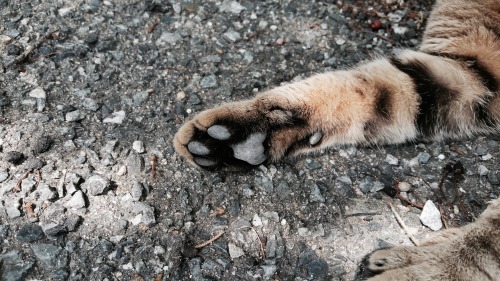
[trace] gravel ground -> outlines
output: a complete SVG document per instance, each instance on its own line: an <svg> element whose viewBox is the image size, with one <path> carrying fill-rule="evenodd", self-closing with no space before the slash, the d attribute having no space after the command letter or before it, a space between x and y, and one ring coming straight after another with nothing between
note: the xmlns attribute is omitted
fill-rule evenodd
<svg viewBox="0 0 500 281"><path fill-rule="evenodd" d="M132 0L114 1L100 0L56 1L0 0L0 272L3 280L43 279L66 280L352 280L362 257L374 249L390 245L412 244L387 206L390 198L410 230L419 239L424 239L444 221L449 228L474 219L484 208L486 202L500 194L499 137L489 136L468 140L368 148L338 147L314 156L303 156L243 173L207 173L188 166L174 151L171 144L173 135L184 120L203 110L224 102L243 99L281 83L332 69L343 69L375 56L417 46L432 3L428 1L217 1ZM431 201L440 207L432 212ZM421 221L421 208L428 199Z"/></svg>

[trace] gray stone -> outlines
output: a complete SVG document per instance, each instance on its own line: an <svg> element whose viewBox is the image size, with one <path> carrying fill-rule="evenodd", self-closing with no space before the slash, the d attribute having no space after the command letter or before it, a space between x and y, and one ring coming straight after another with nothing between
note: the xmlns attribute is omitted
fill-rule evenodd
<svg viewBox="0 0 500 281"><path fill-rule="evenodd" d="M43 183L39 185L38 189L40 193L40 199L44 201L52 200L56 198L57 198L57 192L53 189L44 183Z"/></svg>
<svg viewBox="0 0 500 281"><path fill-rule="evenodd" d="M145 152L145 148L143 142L141 141L134 141L132 146L133 150L134 150L138 153L143 153Z"/></svg>
<svg viewBox="0 0 500 281"><path fill-rule="evenodd" d="M32 244L31 247L33 251L36 258L42 262L47 268L52 269L58 266L58 256L59 254L63 249L59 246L54 245L50 244L40 243L42 244Z"/></svg>
<svg viewBox="0 0 500 281"><path fill-rule="evenodd" d="M21 213L18 206L8 206L10 207L6 207L5 210L9 218L16 218L21 216Z"/></svg>
<svg viewBox="0 0 500 281"><path fill-rule="evenodd" d="M9 229L7 225L0 224L0 239L4 239L7 236L8 232Z"/></svg>
<svg viewBox="0 0 500 281"><path fill-rule="evenodd" d="M14 250L0 255L0 263L2 266L0 272L0 276L1 280L6 281L18 281L25 280L25 277L30 269L34 266L34 262L29 260L27 261L23 261L20 250Z"/></svg>
<svg viewBox="0 0 500 281"><path fill-rule="evenodd" d="M36 158L31 158L29 159L28 159L24 165L23 165L25 169L34 169L32 170L41 169L44 165L45 167L45 163L43 160Z"/></svg>
<svg viewBox="0 0 500 281"><path fill-rule="evenodd" d="M0 183L6 181L4 180L8 179L9 175L7 171L8 170L2 169L0 169Z"/></svg>
<svg viewBox="0 0 500 281"><path fill-rule="evenodd" d="M62 225L54 222L47 222L49 223L44 223L42 224L42 228L45 234L49 236L55 236L62 233L66 232L66 228Z"/></svg>
<svg viewBox="0 0 500 281"><path fill-rule="evenodd" d="M313 250L306 248L300 255L297 262L297 266L295 270L295 276L305 278L308 280L320 280L328 274L328 267L327 263L323 260L317 257Z"/></svg>
<svg viewBox="0 0 500 281"><path fill-rule="evenodd" d="M314 202L325 202L325 199L321 193L321 191L317 184L313 183L311 186L310 191L309 201Z"/></svg>
<svg viewBox="0 0 500 281"><path fill-rule="evenodd" d="M321 162L320 164L316 159L314 159L306 158L304 163L304 167L310 170L314 170L322 168Z"/></svg>
<svg viewBox="0 0 500 281"><path fill-rule="evenodd" d="M85 199L82 191L80 190L78 190L72 195L70 199L65 205L66 207L76 209L85 207Z"/></svg>
<svg viewBox="0 0 500 281"><path fill-rule="evenodd" d="M42 88L38 87L30 91L28 95L33 98L37 98L46 99L46 94L44 90Z"/></svg>
<svg viewBox="0 0 500 281"><path fill-rule="evenodd" d="M241 35L236 31L232 29L229 30L223 34L223 37L229 41L234 43L235 42L239 41L241 39Z"/></svg>
<svg viewBox="0 0 500 281"><path fill-rule="evenodd" d="M60 268L56 270L52 272L51 271L50 278L51 276L50 280L59 281L64 281L68 280L69 274L65 269Z"/></svg>
<svg viewBox="0 0 500 281"><path fill-rule="evenodd" d="M27 224L22 226L16 234L16 238L18 241L30 243L44 238L46 236L45 235L41 226L34 224Z"/></svg>
<svg viewBox="0 0 500 281"><path fill-rule="evenodd" d="M80 121L84 119L86 115L85 114L83 111L79 110L74 110L76 111L67 112L65 117L67 122Z"/></svg>
<svg viewBox="0 0 500 281"><path fill-rule="evenodd" d="M499 179L498 174L493 171L489 171L487 175L488 181L492 184L496 185L500 184L500 180Z"/></svg>
<svg viewBox="0 0 500 281"><path fill-rule="evenodd" d="M70 232L75 231L77 227L80 223L81 221L81 217L77 215L73 214L71 214L65 219L63 224L67 231Z"/></svg>
<svg viewBox="0 0 500 281"><path fill-rule="evenodd" d="M229 254L231 258L231 259L235 259L245 255L245 252L239 247L235 244L230 242L229 244L228 242L228 248Z"/></svg>
<svg viewBox="0 0 500 281"><path fill-rule="evenodd" d="M110 185L110 181L106 178L100 175L93 175L86 180L83 186L90 194L95 196L100 195L102 195L108 189Z"/></svg>
<svg viewBox="0 0 500 281"><path fill-rule="evenodd" d="M272 181L268 178L264 176L256 176L254 180L255 187L267 193L271 194L273 191L274 187Z"/></svg>
<svg viewBox="0 0 500 281"><path fill-rule="evenodd" d="M156 223L156 220L154 214L154 207L151 206L145 203L139 202L133 206L132 213L136 214L136 216L129 221L134 225L138 225L140 223L146 224L144 225L149 226L150 226Z"/></svg>
<svg viewBox="0 0 500 281"><path fill-rule="evenodd" d="M217 87L218 83L217 84L217 79L215 75L211 74L204 77L200 80L200 86L205 89L212 88L213 88Z"/></svg>
<svg viewBox="0 0 500 281"><path fill-rule="evenodd" d="M147 92L143 91L140 91L142 92L137 93L133 96L132 100L135 106L139 106L144 103L148 99L149 95Z"/></svg>
<svg viewBox="0 0 500 281"><path fill-rule="evenodd" d="M120 124L124 121L126 116L125 111L121 110L122 111L117 111L112 113L111 116L103 119L103 123L109 123Z"/></svg>
<svg viewBox="0 0 500 281"><path fill-rule="evenodd" d="M219 10L222 12L229 12L234 14L238 14L245 9L245 7L235 1L228 1L226 0L220 5Z"/></svg>
<svg viewBox="0 0 500 281"><path fill-rule="evenodd" d="M390 154L387 154L385 161L391 165L395 166L398 165L399 161L396 157Z"/></svg>
<svg viewBox="0 0 500 281"><path fill-rule="evenodd" d="M441 214L437 208L431 200L427 200L425 204L421 214L420 215L420 221L426 226L430 228L435 231L436 231L442 228Z"/></svg>
<svg viewBox="0 0 500 281"><path fill-rule="evenodd" d="M488 147L484 145L478 145L475 150L476 155L481 156L483 156L487 154L488 152Z"/></svg>
<svg viewBox="0 0 500 281"><path fill-rule="evenodd" d="M266 257L267 258L274 258L276 257L277 245L277 239L276 234L272 234L270 235L269 235L267 240L265 249Z"/></svg>
<svg viewBox="0 0 500 281"><path fill-rule="evenodd" d="M180 34L176 32L175 33L169 32L163 32L160 36L158 40L156 42L157 45L174 44L182 40L182 38Z"/></svg>
<svg viewBox="0 0 500 281"><path fill-rule="evenodd" d="M398 187L399 191L404 192L406 192L410 191L411 187L411 185L407 182L399 182Z"/></svg>
<svg viewBox="0 0 500 281"><path fill-rule="evenodd" d="M359 184L359 186L360 190L364 193L368 193L370 192L373 185L373 181L372 177L368 176L367 176L361 180Z"/></svg>
<svg viewBox="0 0 500 281"><path fill-rule="evenodd" d="M112 154L115 149L116 146L118 142L117 140L113 140L106 142L105 146L101 149L102 152Z"/></svg>
<svg viewBox="0 0 500 281"><path fill-rule="evenodd" d="M141 174L144 169L145 165L143 157L138 154L134 152L133 152L128 155L128 156L126 160L127 170L130 175L137 175Z"/></svg>
<svg viewBox="0 0 500 281"><path fill-rule="evenodd" d="M264 265L260 267L263 269L263 279L265 280L269 280L273 277L277 270L277 266L275 265Z"/></svg>
<svg viewBox="0 0 500 281"><path fill-rule="evenodd" d="M100 108L99 107L98 103L94 100L90 98L84 98L83 103L83 107L87 109L95 112L96 111Z"/></svg>
<svg viewBox="0 0 500 281"><path fill-rule="evenodd" d="M341 176L337 178L338 181L344 184L351 185L352 185L352 181L350 177L346 175L342 176Z"/></svg>
<svg viewBox="0 0 500 281"><path fill-rule="evenodd" d="M130 193L133 201L140 201L141 198L143 194L143 189L144 191L143 185L139 182L135 181L133 185Z"/></svg>
<svg viewBox="0 0 500 281"><path fill-rule="evenodd" d="M480 176L484 176L488 174L489 170L483 165L479 165L478 168L478 173Z"/></svg>
<svg viewBox="0 0 500 281"><path fill-rule="evenodd" d="M374 181L370 189L370 192L374 193L379 191L383 189L385 188L383 187L385 187L383 183L378 181Z"/></svg>

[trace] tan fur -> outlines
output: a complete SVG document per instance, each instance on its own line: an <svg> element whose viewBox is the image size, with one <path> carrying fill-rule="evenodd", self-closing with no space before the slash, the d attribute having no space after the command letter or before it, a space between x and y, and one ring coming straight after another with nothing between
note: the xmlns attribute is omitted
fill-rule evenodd
<svg viewBox="0 0 500 281"><path fill-rule="evenodd" d="M498 280L500 276L500 199L495 199L477 221L461 228L442 231L434 238L418 247L398 247L374 252L369 258L368 267L372 270L385 271L381 274L369 279L370 281L407 280L435 281L456 280Z"/></svg>
<svg viewBox="0 0 500 281"><path fill-rule="evenodd" d="M277 161L286 156L323 149L336 144L391 144L411 141L417 138L435 140L446 138L457 138L500 131L500 12L500 0L440 0L433 10L419 51L406 50L391 58L381 58L347 71L328 72L270 90L250 100L226 104L199 114L182 126L174 138L174 146L177 152L195 166L197 157L209 163L204 168L222 169L251 162L233 155L225 156L217 153L232 153L235 144L243 143L254 133L264 133L266 138L262 145L252 143L243 152L264 156L269 161ZM462 228L445 231L420 247L398 247L374 252L369 259L369 268L385 272L369 280L500 280L500 199L496 199L476 222ZM207 131L215 125L224 127L229 133L229 139L214 137ZM187 147L194 143L209 151L208 155L196 155Z"/></svg>

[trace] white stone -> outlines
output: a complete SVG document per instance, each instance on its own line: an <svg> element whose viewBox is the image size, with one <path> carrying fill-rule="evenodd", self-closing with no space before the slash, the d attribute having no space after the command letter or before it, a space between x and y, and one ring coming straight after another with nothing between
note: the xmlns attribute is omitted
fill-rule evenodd
<svg viewBox="0 0 500 281"><path fill-rule="evenodd" d="M106 123L112 123L121 124L125 118L125 111L121 110L122 111L113 112L112 115L114 117L109 117L104 119L103 122Z"/></svg>
<svg viewBox="0 0 500 281"><path fill-rule="evenodd" d="M233 243L228 243L228 248L231 259L235 259L245 255L244 250L239 247Z"/></svg>
<svg viewBox="0 0 500 281"><path fill-rule="evenodd" d="M484 176L488 174L489 170L483 165L479 165L478 168L478 172L480 176Z"/></svg>
<svg viewBox="0 0 500 281"><path fill-rule="evenodd" d="M262 226L262 221L260 217L256 214L255 214L252 220L252 225L255 226Z"/></svg>
<svg viewBox="0 0 500 281"><path fill-rule="evenodd" d="M435 205L431 200L427 200L420 216L420 221L426 226L435 231L440 230L443 226L441 219L441 215L438 209Z"/></svg>
<svg viewBox="0 0 500 281"><path fill-rule="evenodd" d="M46 98L46 94L44 90L40 87L38 87L29 92L29 96L35 98L47 99Z"/></svg>
<svg viewBox="0 0 500 281"><path fill-rule="evenodd" d="M387 154L385 161L391 165L395 166L398 165L399 161L396 157L390 154Z"/></svg>
<svg viewBox="0 0 500 281"><path fill-rule="evenodd" d="M145 151L144 145L142 141L134 141L132 147L136 152L140 153L144 153Z"/></svg>
<svg viewBox="0 0 500 281"><path fill-rule="evenodd" d="M398 187L399 191L404 192L406 192L410 191L411 187L411 185L407 182L399 182Z"/></svg>

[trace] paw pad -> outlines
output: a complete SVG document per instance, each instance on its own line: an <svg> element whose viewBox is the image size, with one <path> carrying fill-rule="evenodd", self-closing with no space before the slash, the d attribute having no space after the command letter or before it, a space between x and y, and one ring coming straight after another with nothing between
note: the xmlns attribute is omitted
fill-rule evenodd
<svg viewBox="0 0 500 281"><path fill-rule="evenodd" d="M219 125L215 125L208 128L207 132L209 136L215 139L220 140L228 140L231 136L230 132L229 131L225 126Z"/></svg>
<svg viewBox="0 0 500 281"><path fill-rule="evenodd" d="M313 134L309 139L309 143L312 147L313 146L319 143L319 142L322 138L323 137L323 133L321 132L317 132Z"/></svg>
<svg viewBox="0 0 500 281"><path fill-rule="evenodd" d="M191 153L202 156L208 155L210 152L209 148L205 146L205 145L198 141L191 141L188 145L188 149Z"/></svg>
<svg viewBox="0 0 500 281"><path fill-rule="evenodd" d="M234 157L237 159L242 160L252 165L258 165L264 162L267 158L264 153L265 149L264 148L263 143L266 138L266 134L261 132L257 132L250 134L248 138L242 142L231 146L234 152Z"/></svg>

